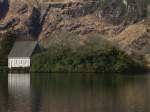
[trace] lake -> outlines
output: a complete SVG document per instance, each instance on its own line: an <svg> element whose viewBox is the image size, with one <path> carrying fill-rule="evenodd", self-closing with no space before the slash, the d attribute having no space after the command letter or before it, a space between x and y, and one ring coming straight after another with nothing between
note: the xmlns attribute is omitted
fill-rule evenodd
<svg viewBox="0 0 150 112"><path fill-rule="evenodd" d="M0 79L0 112L150 112L150 74L136 75L122 75L112 74L114 75L108 74L50 74L2 74L1 72Z"/></svg>

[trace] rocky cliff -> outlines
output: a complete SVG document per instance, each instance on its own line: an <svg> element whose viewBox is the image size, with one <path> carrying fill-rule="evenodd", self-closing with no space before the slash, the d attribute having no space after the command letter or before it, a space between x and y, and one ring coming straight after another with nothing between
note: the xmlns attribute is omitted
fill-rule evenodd
<svg viewBox="0 0 150 112"><path fill-rule="evenodd" d="M117 44L119 46L129 54L145 55L149 57L150 51L149 49L150 45L150 1L148 0L8 0L0 0L0 31L4 33L7 29L12 28L19 37L24 39L29 38L33 38L38 40L46 48L54 44L62 44L62 43L75 46L80 45L85 45L90 42L99 38L103 38Z"/></svg>

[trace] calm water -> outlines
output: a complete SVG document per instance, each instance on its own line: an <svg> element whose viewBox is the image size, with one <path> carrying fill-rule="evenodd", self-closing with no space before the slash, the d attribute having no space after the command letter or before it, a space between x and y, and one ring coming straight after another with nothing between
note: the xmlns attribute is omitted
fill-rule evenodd
<svg viewBox="0 0 150 112"><path fill-rule="evenodd" d="M98 75L92 74L31 74L0 74L0 112L150 112L150 75L136 75L132 76L118 75L106 75L96 74Z"/></svg>

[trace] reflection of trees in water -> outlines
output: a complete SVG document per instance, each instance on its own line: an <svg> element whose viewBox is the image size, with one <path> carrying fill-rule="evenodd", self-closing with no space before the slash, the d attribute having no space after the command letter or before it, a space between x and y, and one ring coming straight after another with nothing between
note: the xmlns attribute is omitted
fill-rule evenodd
<svg viewBox="0 0 150 112"><path fill-rule="evenodd" d="M105 93L105 89L102 86L100 79L96 75L94 78L94 75L90 75L72 74L65 75L61 74L47 75L43 74L42 77L39 73L39 75L32 75L31 77L32 87L34 88L34 92L42 95L40 100L42 108L44 112L51 112L49 111L56 112L60 112L58 111L65 112L97 112L97 110L98 109L100 111L99 109L108 105L109 108L105 109L106 110L102 112L107 112L111 111L112 107L111 106L112 99L111 98L111 93L109 92ZM95 108L98 108L96 110L92 110ZM108 103L103 103L103 102L107 102Z"/></svg>
<svg viewBox="0 0 150 112"><path fill-rule="evenodd" d="M3 0L3 2L0 2L0 19L4 18L6 15L9 9L9 0Z"/></svg>
<svg viewBox="0 0 150 112"><path fill-rule="evenodd" d="M147 104L150 97L148 92L147 89L150 89L148 83L150 79L150 77L138 76L126 76L120 75L114 76L110 75L84 75L78 74L80 75L72 74L65 75L61 74L47 75L40 74L38 75L32 75L31 79L33 88L34 88L34 92L42 95L40 100L42 108L46 112L52 111L53 112L59 112L57 111L66 112L70 112L70 111L74 112L78 111L79 112L100 112L98 111L107 112L133 112L137 111L144 112L148 112L149 108L150 108Z"/></svg>
<svg viewBox="0 0 150 112"><path fill-rule="evenodd" d="M134 75L136 76L129 74L131 75L126 76L122 76L122 81L120 82L122 86L119 86L119 81L118 83L114 84L113 97L113 101L114 101L113 105L115 112L139 112L149 112L150 110L150 76L144 75ZM116 80L118 80L119 79L113 78Z"/></svg>
<svg viewBox="0 0 150 112"><path fill-rule="evenodd" d="M10 111L21 112L51 112L49 111L56 112L150 112L150 76L135 76L111 75L79 74L35 74L31 75L23 74L10 74L8 75L0 75L0 111L5 112L9 109Z"/></svg>
<svg viewBox="0 0 150 112"><path fill-rule="evenodd" d="M8 77L7 79L7 74L1 74L0 72L0 112L7 112L8 104L8 79L7 81Z"/></svg>

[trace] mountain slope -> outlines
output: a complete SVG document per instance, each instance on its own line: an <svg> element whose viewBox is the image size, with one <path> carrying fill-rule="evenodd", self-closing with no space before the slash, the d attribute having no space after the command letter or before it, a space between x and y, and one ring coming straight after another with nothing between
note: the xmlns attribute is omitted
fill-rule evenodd
<svg viewBox="0 0 150 112"><path fill-rule="evenodd" d="M76 46L89 45L89 41L97 41L98 38L102 38L112 42L117 45L124 50L129 54L133 54L135 53L139 55L149 55L150 52L148 48L150 47L149 40L149 28L150 24L149 20L150 14L150 1L148 0L87 0L39 0L41 1L33 0L10 0L10 2L6 0L0 3L0 12L4 11L4 6L9 6L9 10L5 10L5 14L0 13L0 32L5 32L7 29L12 28L18 36L18 38L24 39L33 38L39 40L42 46L47 48L54 44L67 44L71 46Z"/></svg>

